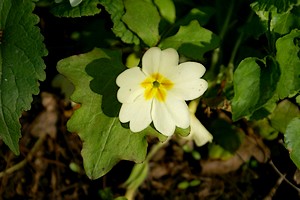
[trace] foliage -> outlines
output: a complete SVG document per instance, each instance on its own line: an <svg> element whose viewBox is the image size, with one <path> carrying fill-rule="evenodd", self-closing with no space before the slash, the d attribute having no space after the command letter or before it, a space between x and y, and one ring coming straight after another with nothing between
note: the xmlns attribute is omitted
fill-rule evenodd
<svg viewBox="0 0 300 200"><path fill-rule="evenodd" d="M167 140L151 126L139 133L132 133L125 124L121 124L117 118L121 106L116 97L118 88L115 82L116 76L126 69L123 63L127 56L135 54L140 57L148 47L158 46L163 49L174 48L181 54L181 60L193 60L203 63L207 69L206 78L209 83L209 89L202 99L203 105L216 112L225 112L223 106L228 101L230 106L227 110L230 119L226 121L211 119L210 129L215 137L211 152L221 150L231 155L239 148L244 132L238 130L242 122L253 122L259 131L266 126L270 132L279 131L283 135L292 160L300 168L299 139L299 131L300 56L300 33L299 0L277 1L258 0L252 3L240 0L206 2L161 0L83 0L78 6L71 6L70 1L43 0L35 4L28 0L0 1L1 30L0 51L0 137L15 154L19 154L18 145L21 127L19 120L22 112L29 109L33 94L39 94L38 81L45 80L44 64L42 57L46 56L47 52L42 42L43 37L36 25L39 19L32 13L34 8L42 5L56 16L73 18L96 15L105 12L110 15L103 19L105 25L97 26L101 31L96 40L109 41L105 47L96 45L88 52L83 51L78 55L68 57L59 61L57 67L58 71L69 79L76 88L70 99L81 105L66 125L69 131L78 133L83 143L82 153L86 173L92 180L105 175L119 160L130 160L140 163L146 159L148 134L157 137L162 141ZM260 136L275 139L277 134L271 136L264 132ZM105 32L112 32L114 37L107 36ZM181 131L182 135L186 135L186 130ZM242 18L235 17L242 14ZM90 38L93 42L96 38Z"/></svg>
<svg viewBox="0 0 300 200"><path fill-rule="evenodd" d="M30 105L32 101L32 94L39 94L38 80L42 81L45 80L44 64L42 57L47 55L47 52L43 43L42 44L43 37L39 32L39 28L35 26L38 22L38 17L32 13L35 5L29 0L18 0L14 1L0 1L0 14L1 18L0 25L1 34L0 55L0 137L9 147L15 154L19 154L19 147L18 142L21 135L21 127L19 120L23 111L30 109Z"/></svg>

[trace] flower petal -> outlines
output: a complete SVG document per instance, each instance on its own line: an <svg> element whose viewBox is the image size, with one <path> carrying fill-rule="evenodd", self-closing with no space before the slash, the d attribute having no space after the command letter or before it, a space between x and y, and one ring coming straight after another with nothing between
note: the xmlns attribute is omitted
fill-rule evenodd
<svg viewBox="0 0 300 200"><path fill-rule="evenodd" d="M202 64L195 62L186 62L178 65L178 77L176 78L182 78L180 79L186 80L198 78L201 78L204 74L206 70L206 69Z"/></svg>
<svg viewBox="0 0 300 200"><path fill-rule="evenodd" d="M144 94L144 90L141 86L137 85L133 85L131 86L124 86L120 88L119 89L117 93L117 98L119 102L124 103L131 103L135 101L135 99Z"/></svg>
<svg viewBox="0 0 300 200"><path fill-rule="evenodd" d="M157 73L160 65L161 51L161 49L157 47L153 47L146 51L142 59L142 68L143 72L149 76L155 73Z"/></svg>
<svg viewBox="0 0 300 200"><path fill-rule="evenodd" d="M167 109L172 117L175 123L175 125L181 128L188 128L190 124L190 114L189 109L185 101L181 100L178 99L171 94L169 92L166 102Z"/></svg>
<svg viewBox="0 0 300 200"><path fill-rule="evenodd" d="M208 142L212 142L213 137L209 131L208 133L208 131L202 124L195 116L194 114L191 114L191 132L189 136L193 138L195 142L198 147L202 146Z"/></svg>
<svg viewBox="0 0 300 200"><path fill-rule="evenodd" d="M141 68L137 67L133 67L133 68L128 69L124 71L118 76L116 80L116 84L120 87L127 86L135 85L139 85L146 77L146 75L142 72Z"/></svg>
<svg viewBox="0 0 300 200"><path fill-rule="evenodd" d="M180 99L185 100L191 100L195 99L199 97L206 91L208 87L208 83L203 79L195 79L191 80L188 80L174 83L174 87L168 92Z"/></svg>
<svg viewBox="0 0 300 200"><path fill-rule="evenodd" d="M129 126L131 131L136 132L142 131L143 130L149 126L152 121L151 118L151 106L152 102L150 101L145 101L143 97L137 99L132 103L123 103L119 114L119 118L122 123L124 123L129 122Z"/></svg>
<svg viewBox="0 0 300 200"><path fill-rule="evenodd" d="M174 121L173 118L168 110L166 105L156 99L153 99L153 103L152 108L151 115L153 122L154 125L157 130L164 135L169 136L170 136L175 132L175 128L176 126Z"/></svg>
<svg viewBox="0 0 300 200"><path fill-rule="evenodd" d="M179 60L179 56L176 50L172 48L167 48L169 49L166 49L161 52L159 70L158 72L164 76L168 78L174 77L173 76L174 72L176 72L175 67L179 66L178 65Z"/></svg>
<svg viewBox="0 0 300 200"><path fill-rule="evenodd" d="M116 82L119 87L120 87L117 93L117 97L119 102L124 103L130 103L134 101L137 97L143 94L143 89L140 84L146 77L139 67L134 67L129 69L128 69L123 72L117 77Z"/></svg>

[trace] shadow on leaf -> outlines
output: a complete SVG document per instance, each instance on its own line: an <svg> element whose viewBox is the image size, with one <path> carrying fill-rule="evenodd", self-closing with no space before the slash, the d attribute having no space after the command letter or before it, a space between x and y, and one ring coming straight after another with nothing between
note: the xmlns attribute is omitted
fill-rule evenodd
<svg viewBox="0 0 300 200"><path fill-rule="evenodd" d="M121 72L125 70L125 66L122 64L120 54L119 59L115 57L119 55L111 55L111 58L102 58L95 60L87 65L86 71L93 79L90 83L90 87L92 91L101 95L102 95L102 103L101 107L104 114L110 117L117 117L122 104L117 100L117 93L118 87L116 84L116 78ZM107 54L112 54L111 52Z"/></svg>

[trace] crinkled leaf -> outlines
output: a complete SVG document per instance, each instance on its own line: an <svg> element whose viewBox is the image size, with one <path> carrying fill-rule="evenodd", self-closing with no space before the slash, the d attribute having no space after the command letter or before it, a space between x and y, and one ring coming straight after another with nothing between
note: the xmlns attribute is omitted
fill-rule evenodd
<svg viewBox="0 0 300 200"><path fill-rule="evenodd" d="M280 66L281 76L278 84L277 93L279 94L279 98L282 99L288 96L300 91L300 30L295 30L288 34L283 37L278 39L276 43L276 50L277 48L276 58Z"/></svg>
<svg viewBox="0 0 300 200"><path fill-rule="evenodd" d="M154 0L154 2L158 8L162 17L166 19L169 23L174 23L176 18L176 12L174 2L171 0Z"/></svg>
<svg viewBox="0 0 300 200"><path fill-rule="evenodd" d="M62 17L77 17L88 16L92 16L96 14L100 13L101 9L98 8L99 0L84 0L78 5L74 7L72 7L69 1L70 0L66 0L61 3L55 5L51 10L51 11L55 16Z"/></svg>
<svg viewBox="0 0 300 200"><path fill-rule="evenodd" d="M48 54L42 42L43 38L39 31L39 28L35 26L39 20L37 16L32 14L34 7L34 5L31 0L15 0L13 1L0 1L0 29L3 35L0 45L0 137L9 147L15 154L19 154L18 142L21 135L21 127L19 120L22 112L29 109L32 101L32 94L39 94L38 80L45 80L45 74L44 70L45 66L42 57Z"/></svg>
<svg viewBox="0 0 300 200"><path fill-rule="evenodd" d="M285 12L277 12L277 9L271 9L271 11L267 11L261 10L257 7L254 6L253 9L259 17L261 21L260 24L264 26L264 29L270 29L270 31L283 35L288 33L292 30L299 27L300 25L300 19L299 12L300 6L298 5L294 5L293 7L292 5L290 10Z"/></svg>
<svg viewBox="0 0 300 200"><path fill-rule="evenodd" d="M251 7L256 10L265 11L274 11L274 10L278 12L278 13L287 11L287 10L291 9L291 7L299 2L299 0L256 0L255 2L251 4Z"/></svg>
<svg viewBox="0 0 300 200"><path fill-rule="evenodd" d="M234 78L233 82L234 86L234 97L232 101L232 117L234 121L235 121L245 116L250 115L260 108L270 100L273 96L275 92L277 83L280 75L278 64L271 57L267 57L266 61L255 58L247 58L242 61L238 66L234 73Z"/></svg>
<svg viewBox="0 0 300 200"><path fill-rule="evenodd" d="M293 118L298 117L300 116L300 112L298 106L294 104L288 100L283 100L283 101L279 103L273 112L270 116L270 122L273 128L274 128L282 133L285 133L286 131L287 126Z"/></svg>
<svg viewBox="0 0 300 200"><path fill-rule="evenodd" d="M300 118L298 117L299 118L294 118L288 125L286 131L285 138L285 142L287 145L287 147L290 152L290 156L292 160L300 170L300 139L299 141L300 135Z"/></svg>
<svg viewBox="0 0 300 200"><path fill-rule="evenodd" d="M139 38L130 30L129 30L125 24L121 19L125 12L124 7L123 0L100 0L100 3L104 6L106 11L111 15L111 18L114 24L112 29L116 36L121 38L122 41L126 43L138 45L140 42Z"/></svg>
<svg viewBox="0 0 300 200"><path fill-rule="evenodd" d="M169 48L173 48L178 50L178 52L186 56L187 57L199 60L203 58L203 54L209 51L218 47L220 41L219 39L215 34L208 30L200 26L199 22L197 20L193 20L189 25L185 26L181 26L178 32L173 36L167 38L162 41L159 45L162 49Z"/></svg>
<svg viewBox="0 0 300 200"><path fill-rule="evenodd" d="M107 173L119 160L131 160L137 162L142 162L145 158L147 147L146 134L155 134L155 131L150 127L139 133L132 133L126 126L126 124L121 124L118 118L118 115L121 104L116 99L117 86L115 80L118 74L122 72L125 68L122 63L121 54L117 51L112 51L97 49L92 51L78 56L74 56L64 59L58 63L58 68L59 72L66 76L75 86L75 90L70 99L81 104L81 106L74 114L68 122L68 129L72 132L77 132L83 142L82 157L83 157L85 170L87 174L92 180L100 177Z"/></svg>
<svg viewBox="0 0 300 200"><path fill-rule="evenodd" d="M159 28L160 17L159 13L157 9L151 2L144 0L138 0L140 1L132 0L124 0L125 9L126 11L122 19L130 29L140 37L144 42L146 44L151 47L156 45L160 39L159 32L158 28Z"/></svg>

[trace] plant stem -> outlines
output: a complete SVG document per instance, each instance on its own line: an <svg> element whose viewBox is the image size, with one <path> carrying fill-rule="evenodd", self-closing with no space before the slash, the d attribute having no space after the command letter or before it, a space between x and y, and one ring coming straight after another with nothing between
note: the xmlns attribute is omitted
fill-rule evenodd
<svg viewBox="0 0 300 200"><path fill-rule="evenodd" d="M47 134L41 134L44 135L40 137L36 142L31 150L28 154L25 159L24 159L18 163L7 169L1 172L0 173L0 178L4 177L6 175L11 174L16 171L20 169L25 166L28 161L31 160L34 154L42 144L46 135Z"/></svg>

